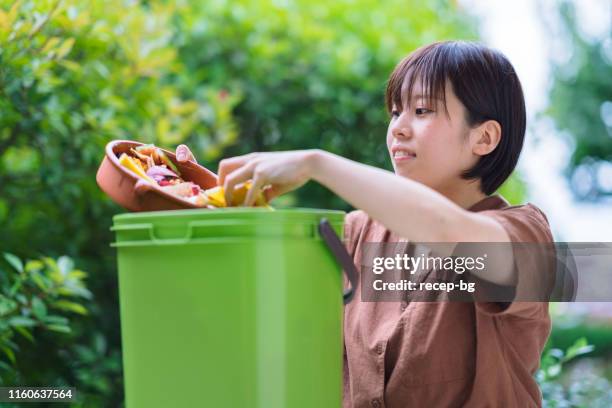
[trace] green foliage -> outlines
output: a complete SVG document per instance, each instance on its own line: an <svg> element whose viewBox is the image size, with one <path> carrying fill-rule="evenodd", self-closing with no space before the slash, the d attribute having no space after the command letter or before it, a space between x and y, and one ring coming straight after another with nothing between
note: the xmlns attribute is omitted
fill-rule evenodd
<svg viewBox="0 0 612 408"><path fill-rule="evenodd" d="M577 339L583 336L589 339L589 343L596 347L592 355L599 357L603 357L612 355L612 329L608 323L596 323L582 322L578 324L568 326L556 324L551 334L550 338L550 342L560 348L567 348Z"/></svg>
<svg viewBox="0 0 612 408"><path fill-rule="evenodd" d="M543 406L549 408L574 408L609 407L612 403L612 387L608 380L590 373L579 377L570 379L570 384L566 386L560 380L563 373L565 364L594 350L594 346L588 344L585 337L579 339L565 351L557 348L549 348L542 358L540 368L536 376L543 395Z"/></svg>
<svg viewBox="0 0 612 408"><path fill-rule="evenodd" d="M583 197L595 197L612 191L607 191L597 180L597 166L603 161L612 161L612 80L612 50L608 41L590 42L584 39L578 31L573 3L565 1L560 6L561 19L569 37L571 38L572 58L565 63L554 68L553 84L550 95L551 101L547 113L555 122L559 129L567 132L575 147L568 166L568 176L576 175L575 171L580 165L582 177L575 181L584 185L575 185L576 192Z"/></svg>
<svg viewBox="0 0 612 408"><path fill-rule="evenodd" d="M4 253L5 262L0 265L0 349L2 356L0 360L0 384L14 381L24 377L18 366L18 354L20 347L15 337L19 335L30 343L35 343L35 337L42 331L55 332L63 334L72 332L68 315L87 315L88 310L79 300L91 300L92 296L84 284L85 273L74 268L72 260L64 256L56 260L48 257L28 261L24 264L19 258L12 254Z"/></svg>
<svg viewBox="0 0 612 408"><path fill-rule="evenodd" d="M0 41L2 45L0 56L0 157L0 220L4 225L0 238L10 237L12 247L22 251L29 247L61 252L78 253L80 248L91 245L92 237L108 236L108 216L117 209L97 189L94 176L106 142L112 139L127 138L173 145L194 136L216 149L234 140L237 132L230 112L238 97L225 97L216 88L203 84L187 88L181 82L186 67L178 60L173 41L177 34L171 20L176 7L160 4L144 7L136 2L112 1L0 1ZM67 240L49 242L48 236L71 237ZM89 219L98 221L87 226Z"/></svg>
<svg viewBox="0 0 612 408"><path fill-rule="evenodd" d="M563 350L556 348L549 348L544 354L541 360L541 365L537 375L538 380L540 383L549 382L552 380L556 379L560 376L564 364L579 356L592 352L594 347L588 344L586 338L582 337L574 342L575 343L564 352Z"/></svg>

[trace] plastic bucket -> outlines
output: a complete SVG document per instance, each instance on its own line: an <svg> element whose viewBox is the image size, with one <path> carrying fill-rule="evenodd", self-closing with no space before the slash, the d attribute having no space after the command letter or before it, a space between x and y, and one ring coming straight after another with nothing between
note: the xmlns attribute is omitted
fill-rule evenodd
<svg viewBox="0 0 612 408"><path fill-rule="evenodd" d="M261 208L229 208L216 210L186 210L122 214L114 217L118 266L124 376L127 407L304 407L337 407L341 406L342 350L342 279L340 262L345 262L354 288L354 267L336 234L342 235L344 213L340 211L297 209L272 211ZM345 293L346 302L352 293Z"/></svg>

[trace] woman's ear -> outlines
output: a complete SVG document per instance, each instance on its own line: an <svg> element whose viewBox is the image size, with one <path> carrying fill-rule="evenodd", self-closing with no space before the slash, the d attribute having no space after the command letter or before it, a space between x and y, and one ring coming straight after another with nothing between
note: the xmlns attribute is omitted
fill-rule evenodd
<svg viewBox="0 0 612 408"><path fill-rule="evenodd" d="M487 120L471 131L472 135L471 139L473 140L472 148L472 152L477 155L482 156L489 154L497 147L501 139L501 126L496 120Z"/></svg>

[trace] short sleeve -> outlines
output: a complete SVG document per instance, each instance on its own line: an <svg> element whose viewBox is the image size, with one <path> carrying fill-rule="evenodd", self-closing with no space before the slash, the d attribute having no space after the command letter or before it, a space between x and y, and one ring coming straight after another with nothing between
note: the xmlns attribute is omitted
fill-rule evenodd
<svg viewBox="0 0 612 408"><path fill-rule="evenodd" d="M486 314L495 315L513 315L528 318L538 318L548 310L546 300L554 283L554 270L550 251L553 247L553 237L546 217L540 209L530 203L525 205L510 207L494 210L487 210L479 212L496 220L505 230L508 235L513 246L513 260L517 278L514 301L504 304L496 302L476 302L478 310Z"/></svg>
<svg viewBox="0 0 612 408"><path fill-rule="evenodd" d="M363 225L364 217L368 218L363 211L359 210L355 210L348 213L345 218L343 229L344 240L345 246L350 255L353 256L357 243L359 237L359 233Z"/></svg>
<svg viewBox="0 0 612 408"><path fill-rule="evenodd" d="M343 228L343 239L346 249L353 260L355 261L356 250L361 232L364 224L368 217L362 210L355 210L348 213L345 217ZM343 287L346 288L350 286L345 272L343 274Z"/></svg>
<svg viewBox="0 0 612 408"><path fill-rule="evenodd" d="M551 243L553 239L547 219L543 212L532 204L530 203L525 205L505 208L506 209L481 211L480 214L487 215L497 220L504 228L508 234L512 242L525 243Z"/></svg>

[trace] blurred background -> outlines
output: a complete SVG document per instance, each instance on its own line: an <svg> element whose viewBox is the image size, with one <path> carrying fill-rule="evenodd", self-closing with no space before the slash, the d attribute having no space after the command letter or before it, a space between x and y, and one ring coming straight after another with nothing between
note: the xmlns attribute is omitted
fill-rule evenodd
<svg viewBox="0 0 612 408"><path fill-rule="evenodd" d="M392 170L384 142L388 118L384 109L383 96L388 75L399 60L418 46L444 39L477 40L505 52L517 70L526 92L529 133L518 169L500 191L513 205L530 201L545 210L558 241L609 241L612 218L612 8L608 0L490 2L473 0L442 0L422 2L412 0L256 1L0 0L0 295L0 379L3 385L74 385L80 393L78 406L97 407L122 406L123 399L116 263L110 230L112 215L123 212L99 190L94 179L106 143L113 139L133 139L170 148L186 142L204 165L215 171L220 158L255 151L320 148L369 164ZM551 304L554 327L538 376L548 407L612 407L612 304ZM279 199L273 205L349 209L347 204L313 182Z"/></svg>

